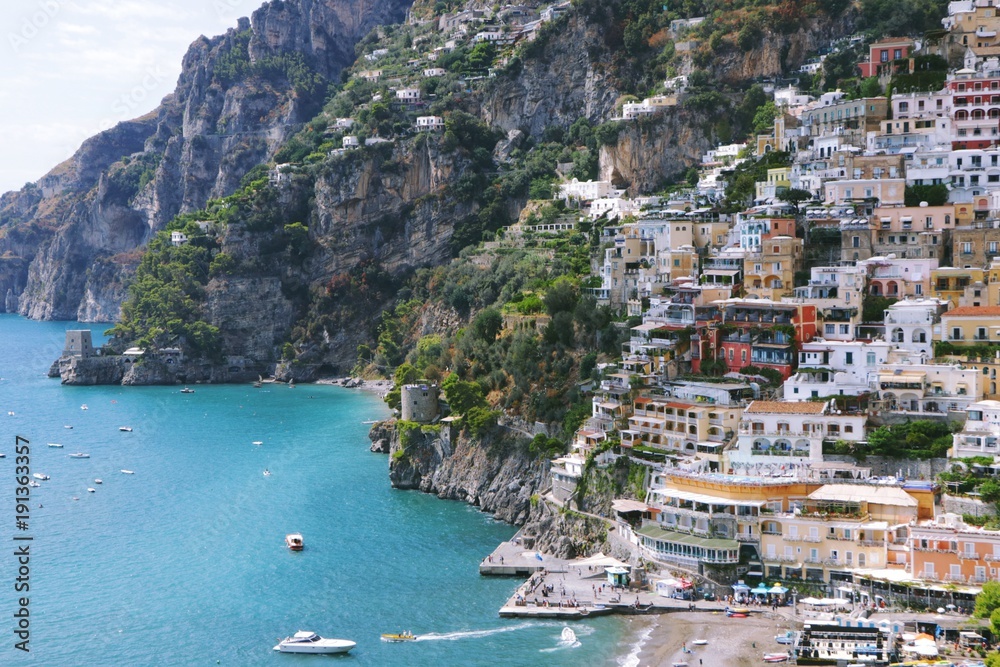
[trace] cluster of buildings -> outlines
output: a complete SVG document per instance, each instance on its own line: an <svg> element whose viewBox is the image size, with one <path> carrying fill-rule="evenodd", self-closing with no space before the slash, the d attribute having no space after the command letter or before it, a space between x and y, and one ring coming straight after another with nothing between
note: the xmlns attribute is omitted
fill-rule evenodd
<svg viewBox="0 0 1000 667"><path fill-rule="evenodd" d="M607 221L599 287L589 289L598 302L641 319L622 348L622 361L604 368L592 385L592 415L577 433L571 452L552 462L553 497L568 504L589 460L602 467L625 455L647 467L648 491L644 499L614 501L618 531L650 560L731 582L747 576L813 583L874 597L899 586L971 600L984 582L1000 579L1000 532L967 523L961 514L944 511L933 471L879 473L844 452L864 452L873 428L918 419L956 425L948 465L987 456L995 465L977 464L987 475L1000 467L1000 400L996 376L1000 366L1000 45L992 1L951 2L937 53L962 51L963 68L945 73L942 89L852 100L838 90L814 99L792 88L773 91L780 110L771 131L746 144L722 145L702 158L700 182L687 200L630 200L608 182L565 183L558 196ZM788 153L788 164L768 170L756 187L752 206L729 217L706 206L722 197L727 175L743 161L773 151ZM872 43L857 72L887 82L891 76L914 72L923 46L908 39L887 39ZM912 201L921 186L939 186L940 202ZM791 190L806 191L805 202L784 197ZM816 257L823 238L828 256Z"/></svg>

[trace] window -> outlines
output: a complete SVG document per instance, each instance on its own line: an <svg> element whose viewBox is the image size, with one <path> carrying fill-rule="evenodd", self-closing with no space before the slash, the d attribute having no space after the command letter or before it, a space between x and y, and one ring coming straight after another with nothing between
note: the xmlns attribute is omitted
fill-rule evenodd
<svg viewBox="0 0 1000 667"><path fill-rule="evenodd" d="M876 363L876 354L873 352L868 352L866 355L866 366L874 366Z"/></svg>
<svg viewBox="0 0 1000 667"><path fill-rule="evenodd" d="M835 334L835 325L831 324L826 324L825 327L825 333L831 335Z"/></svg>
<svg viewBox="0 0 1000 667"><path fill-rule="evenodd" d="M958 327L952 327L952 333L951 340L962 340L962 329Z"/></svg>
<svg viewBox="0 0 1000 667"><path fill-rule="evenodd" d="M860 240L859 236L853 236L852 239L852 247L855 248L859 248L860 246Z"/></svg>
<svg viewBox="0 0 1000 667"><path fill-rule="evenodd" d="M964 242L961 244L962 248L962 254L972 254L972 242Z"/></svg>
<svg viewBox="0 0 1000 667"><path fill-rule="evenodd" d="M846 352L845 355L845 364L849 365L853 365L853 352Z"/></svg>
<svg viewBox="0 0 1000 667"><path fill-rule="evenodd" d="M810 548L810 561L814 562L818 562L819 560L818 549L814 548Z"/></svg>
<svg viewBox="0 0 1000 667"><path fill-rule="evenodd" d="M841 324L840 327L840 333L846 335L850 333L850 329L848 324Z"/></svg>

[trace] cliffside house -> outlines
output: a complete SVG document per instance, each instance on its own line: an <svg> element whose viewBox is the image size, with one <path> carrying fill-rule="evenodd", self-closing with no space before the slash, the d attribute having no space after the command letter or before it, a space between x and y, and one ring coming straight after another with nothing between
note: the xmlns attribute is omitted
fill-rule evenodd
<svg viewBox="0 0 1000 667"><path fill-rule="evenodd" d="M445 126L443 118L439 116L418 116L416 122L416 129L419 131L443 131Z"/></svg>

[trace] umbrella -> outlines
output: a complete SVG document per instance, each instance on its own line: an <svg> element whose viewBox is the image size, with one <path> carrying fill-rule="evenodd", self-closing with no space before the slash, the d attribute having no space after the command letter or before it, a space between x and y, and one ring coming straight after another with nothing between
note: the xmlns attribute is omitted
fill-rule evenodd
<svg viewBox="0 0 1000 667"><path fill-rule="evenodd" d="M772 594L781 595L785 594L789 589L778 584L775 584L768 592Z"/></svg>
<svg viewBox="0 0 1000 667"><path fill-rule="evenodd" d="M956 606L953 604L949 604L945 606L948 610L952 610L956 609Z"/></svg>

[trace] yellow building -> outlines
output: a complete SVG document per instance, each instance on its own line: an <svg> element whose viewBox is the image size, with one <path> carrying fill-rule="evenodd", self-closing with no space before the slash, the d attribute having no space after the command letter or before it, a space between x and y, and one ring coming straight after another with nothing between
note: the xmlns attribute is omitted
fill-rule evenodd
<svg viewBox="0 0 1000 667"><path fill-rule="evenodd" d="M621 431L622 445L627 448L651 451L674 457L698 457L709 462L709 467L721 471L723 449L735 433L743 411L742 407L709 405L666 397L644 397L634 398L633 415L629 419L628 429Z"/></svg>
<svg viewBox="0 0 1000 667"><path fill-rule="evenodd" d="M782 193L788 190L791 186L791 167L780 167L776 168L768 169L766 180L756 182L755 187L756 201L763 202L776 199Z"/></svg>
<svg viewBox="0 0 1000 667"><path fill-rule="evenodd" d="M980 268L941 267L931 270L930 297L949 301L952 307L960 306L965 294L966 288L978 282L984 284L985 270Z"/></svg>
<svg viewBox="0 0 1000 667"><path fill-rule="evenodd" d="M961 306L945 312L941 317L941 339L958 346L969 345L979 345L985 343L1000 343L1000 306Z"/></svg>
<svg viewBox="0 0 1000 667"><path fill-rule="evenodd" d="M692 226L694 234L694 243L697 248L701 248L712 247L721 248L727 245L730 228L729 222L713 221L706 221L704 222L695 222Z"/></svg>
<svg viewBox="0 0 1000 667"><path fill-rule="evenodd" d="M804 243L802 239L785 236L777 236L769 238L761 238L761 247L754 252L747 252L744 257L744 289L748 297L780 301L781 297L794 295L794 278L796 270L801 266Z"/></svg>

